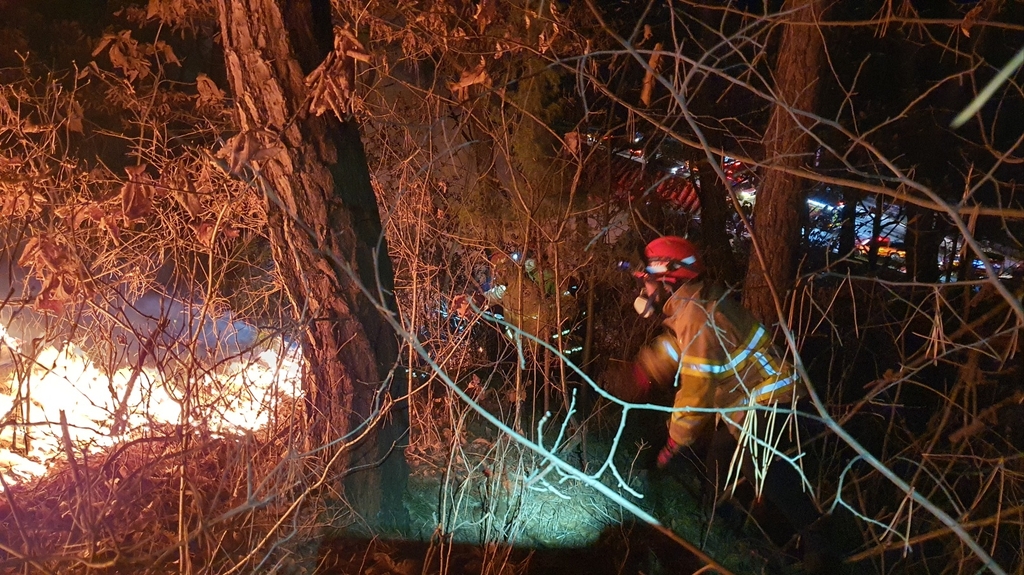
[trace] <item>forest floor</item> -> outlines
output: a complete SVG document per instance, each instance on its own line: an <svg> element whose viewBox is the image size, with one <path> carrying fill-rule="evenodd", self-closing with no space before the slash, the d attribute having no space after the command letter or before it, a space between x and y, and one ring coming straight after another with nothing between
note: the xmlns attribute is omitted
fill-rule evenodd
<svg viewBox="0 0 1024 575"><path fill-rule="evenodd" d="M555 470L538 480L538 472L545 467L543 459L494 431L472 414L465 416L457 449L411 456L412 471L405 499L410 529L401 537L368 539L339 537L324 541L320 548L322 573L396 574L461 573L527 574L568 573L647 575L697 572L704 563L667 536L641 521L587 483L559 476ZM631 424L624 435L615 461L634 496L605 470L599 480L658 519L669 530L698 547L735 573L795 573L795 560L770 542L763 529L736 506L727 503L713 514L695 475L676 475L649 469L653 442ZM570 441L560 456L574 466L595 474L608 457L609 438L594 432L588 434L585 457L583 443Z"/></svg>
<svg viewBox="0 0 1024 575"><path fill-rule="evenodd" d="M434 414L438 432L433 441L415 441L407 454L412 469L404 498L409 527L392 533L371 525L357 534L329 520L310 499L301 512L291 513L288 483L266 510L238 514L259 500L255 492L246 500L246 473L279 468L279 436L258 441L251 436L212 438L188 450L188 484L182 492L181 458L172 429L154 430L168 435L135 441L109 453L82 454L75 464L59 463L40 481L8 486L0 498L0 539L25 547L24 558L14 547L0 551L0 573L32 556L47 563L53 573L178 573L178 519L183 500L192 518L203 509L204 525L190 536L188 573L221 573L224 566L237 566L241 573L389 575L582 573L616 575L694 573L704 564L667 536L639 520L591 484L544 470L548 463L456 402L440 401L439 409L462 409L452 418ZM658 519L664 527L697 547L735 573L794 573L794 560L771 543L763 530L728 504L711 514L695 474L667 474L649 468L659 442L639 426L627 425L613 461L623 479L620 484L605 467L612 433L602 431L601 416L614 423L615 413L591 418L585 442L567 430L559 456ZM82 538L91 541L94 566L81 570ZM557 421L545 428L549 446L561 428ZM522 428L536 430L541 418L526 415ZM653 427L664 429L663 421L648 417ZM501 413L496 402L488 408Z"/></svg>

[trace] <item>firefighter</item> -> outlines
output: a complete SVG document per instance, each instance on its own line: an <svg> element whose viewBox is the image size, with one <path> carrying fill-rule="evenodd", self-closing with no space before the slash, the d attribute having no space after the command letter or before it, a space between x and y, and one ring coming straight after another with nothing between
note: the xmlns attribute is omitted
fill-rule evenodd
<svg viewBox="0 0 1024 575"><path fill-rule="evenodd" d="M704 268L694 244L680 237L668 236L652 240L645 248L645 269L635 275L643 282L643 290L635 302L636 311L644 318L662 314L665 332L641 350L633 363L618 376L606 379L606 390L628 402L645 402L660 395L673 394L673 410L668 423L668 441L656 457L659 469L676 468L681 450L694 444L698 437L711 438L708 454L710 480L721 490L735 461L741 474L781 512L794 530L804 536L805 568L817 570L808 563L834 563L837 554L831 552L827 534L818 532L823 524L819 510L804 487L802 476L789 461L781 461L775 453L785 449L794 422L795 404L803 389L794 371L773 346L767 330L722 288L702 279ZM718 412L692 409L719 408Z"/></svg>

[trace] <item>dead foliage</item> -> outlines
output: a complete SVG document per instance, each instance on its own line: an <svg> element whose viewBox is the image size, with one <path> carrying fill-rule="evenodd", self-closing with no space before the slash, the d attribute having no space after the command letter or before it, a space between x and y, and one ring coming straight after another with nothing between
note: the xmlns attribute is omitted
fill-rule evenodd
<svg viewBox="0 0 1024 575"><path fill-rule="evenodd" d="M329 57L307 77L310 113L359 118L396 276L395 291L405 346L394 375L407 383L411 425L406 454L414 470L408 502L417 507L423 555L394 557L381 541L342 550L316 550L325 529L376 529L372 518L356 518L329 481L349 471L322 467L302 453L304 412L285 405L263 430L220 434L208 422L256 387L210 383L219 368L198 360L198 337L172 349L158 369L164 387L145 378L151 334L131 334L145 352L112 354L99 370L125 378L107 388L119 426L133 421L124 399L136 390L167 389L180 409L180 420L132 422L127 435L98 451L77 443L74 424L35 420L28 374L56 371L39 361L39 350L69 341L123 351L129 338L92 327L118 303L159 289L259 327L261 343L290 333L305 310L289 310L266 246L266 203L255 186L261 163L280 153L277 134L234 126L223 82L201 73L191 82L170 82L167 75L194 56L163 29L107 32L87 48L96 60L73 72L7 69L0 93L0 212L5 268L23 267L32 288L0 294L0 313L39 311L46 326L37 342L0 334L5 394L2 429L11 467L30 456L33 426L49 425L57 451L38 481L3 485L1 568L55 572L304 572L335 559L361 573L453 572L444 558L466 551L476 572L523 573L529 561L513 548L523 541L555 546L537 525L558 525L561 533L589 533L630 520L598 487L614 487L627 503L641 480L645 444L626 432L620 412L592 386L610 360L629 358L656 326L636 322L631 306L637 287L619 262L638 263L638 248L654 235L695 231L696 177L630 170L640 155L681 146L686 160L735 155L754 170L771 170L779 158L762 158L758 112L775 104L760 68L780 20L724 11L720 25L705 25L713 6L670 15L692 38L621 37L584 6L545 3L541 14L532 7L486 0L478 3L335 2L340 22ZM778 303L825 410L815 415L840 427L814 427L802 440L804 469L822 506L850 505L864 541L854 557L871 570L976 571L990 554L1009 570L1021 564L1021 487L1020 287L972 272L947 270L947 282L920 282L898 270L830 252L809 254L795 290ZM976 183L1004 177L1004 158L1019 162L1017 150L986 150L999 167L961 166L966 193L943 208L922 176L882 169L900 163L877 134L900 132L916 109L867 127L859 116L817 117L813 110L788 110L851 148L836 150L834 171L802 169L804 178L931 210L966 241L977 235L977 213L999 216L1009 229L1022 217L1020 206L971 204ZM204 29L202 8L181 0L153 0L122 13L131 23L165 22L176 32ZM714 541L697 502L669 508L687 539ZM729 248L744 258L755 239L737 209ZM962 17L962 35L993 25L974 9ZM736 90L751 100L740 115L723 116ZM590 484L554 465L553 457L595 477ZM752 19L742 35L728 30L733 18ZM500 303L484 295L498 283L508 287ZM908 31L936 26L906 14ZM880 13L879 32L900 22ZM847 163L868 153L871 169ZM494 256L517 259L501 272ZM728 539L710 554L735 552ZM599 452L618 439L618 454Z"/></svg>

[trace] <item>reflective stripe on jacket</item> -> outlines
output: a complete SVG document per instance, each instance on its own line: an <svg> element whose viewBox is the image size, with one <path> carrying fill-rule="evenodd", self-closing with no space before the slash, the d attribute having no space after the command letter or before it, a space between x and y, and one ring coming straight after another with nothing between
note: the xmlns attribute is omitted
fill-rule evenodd
<svg viewBox="0 0 1024 575"><path fill-rule="evenodd" d="M775 350L765 328L744 308L719 287L697 283L681 285L663 306L665 332L639 353L638 362L656 384L662 386L673 386L676 390L669 432L675 442L684 446L693 442L697 429L715 413L686 411L687 407L710 408L725 408L790 402L797 393L796 376L792 368ZM742 422L745 411L737 411L728 416L738 423Z"/></svg>

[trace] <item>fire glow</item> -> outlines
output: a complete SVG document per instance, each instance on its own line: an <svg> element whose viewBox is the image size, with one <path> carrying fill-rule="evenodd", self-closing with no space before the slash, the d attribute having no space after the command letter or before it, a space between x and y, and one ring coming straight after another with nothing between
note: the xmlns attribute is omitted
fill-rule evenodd
<svg viewBox="0 0 1024 575"><path fill-rule="evenodd" d="M182 369L178 374L149 367L120 369L109 375L92 363L75 344L45 347L33 358L20 354L20 342L8 334L4 326L0 324L0 352L13 358L20 368L0 379L0 474L9 483L26 481L42 476L65 456L65 435L76 449L89 454L146 434L151 426L177 425L221 436L240 434L267 426L278 409L301 394L301 358L296 346L288 346L280 339L224 362L213 369Z"/></svg>

